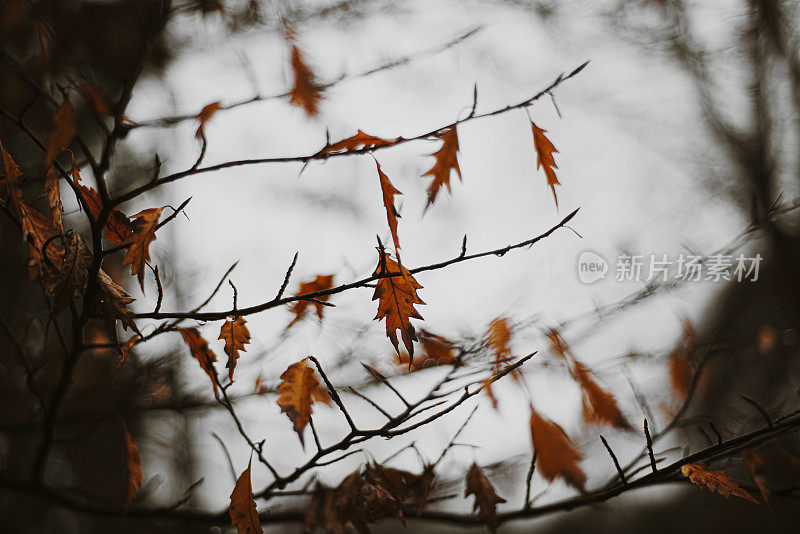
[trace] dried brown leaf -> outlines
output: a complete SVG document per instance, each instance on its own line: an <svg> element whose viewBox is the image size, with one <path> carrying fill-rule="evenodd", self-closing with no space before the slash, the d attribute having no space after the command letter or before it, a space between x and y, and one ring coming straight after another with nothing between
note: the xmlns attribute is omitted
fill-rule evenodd
<svg viewBox="0 0 800 534"><path fill-rule="evenodd" d="M485 522L486 526L492 533L496 533L498 525L496 511L497 504L506 502L506 500L498 495L491 483L477 464L473 462L467 474L466 479L465 498L470 495L474 495L473 512L479 510L478 516Z"/></svg>
<svg viewBox="0 0 800 534"><path fill-rule="evenodd" d="M317 378L314 369L308 365L310 359L306 358L289 366L281 376L281 383L278 387L278 397L277 402L282 412L287 414L301 442L304 446L303 432L310 420L314 402L330 403L330 397Z"/></svg>
<svg viewBox="0 0 800 534"><path fill-rule="evenodd" d="M555 171L557 164L555 163L553 154L558 152L550 140L544 135L547 131L540 128L531 120L533 135L534 145L537 155L537 170L543 166L547 180L547 184L551 187L556 205L557 207L557 198L555 188L556 185L561 185L556 176Z"/></svg>
<svg viewBox="0 0 800 534"><path fill-rule="evenodd" d="M288 329L304 318L309 306L313 305L320 323L323 318L323 313L325 306L321 302L327 302L329 295L323 295L315 298L316 301L304 300L296 301L289 310L294 316L293 320L285 327ZM329 289L333 287L334 279L334 275L317 275L313 281L300 283L299 288L295 295L298 296L306 294Z"/></svg>
<svg viewBox="0 0 800 534"><path fill-rule="evenodd" d="M66 97L53 116L54 129L48 139L45 160L45 168L50 168L53 162L72 141L76 133L75 112L69 98Z"/></svg>
<svg viewBox="0 0 800 534"><path fill-rule="evenodd" d="M296 37L294 33L291 29L287 28L285 35L291 46L291 55L290 62L294 75L294 81L293 86L289 94L290 98L290 103L302 107L306 112L309 117L317 116L319 103L322 97L323 88L315 79L314 73L308 65L306 61L303 53L296 43Z"/></svg>
<svg viewBox="0 0 800 534"><path fill-rule="evenodd" d="M197 329L193 328L186 329L177 327L177 331L180 332L184 340L189 347L191 354L199 363L201 367L209 377L212 383L215 397L219 399L219 393L217 385L217 374L213 364L216 362L216 356L213 351L209 348L208 343L199 333Z"/></svg>
<svg viewBox="0 0 800 534"><path fill-rule="evenodd" d="M194 118L199 122L195 137L199 139L205 139L205 126L219 109L221 108L221 102L214 102L205 106Z"/></svg>
<svg viewBox="0 0 800 534"><path fill-rule="evenodd" d="M624 430L632 431L633 428L622 413L613 394L605 390L598 384L589 368L575 359L573 369L573 376L581 388L583 399L583 418L585 423L606 424Z"/></svg>
<svg viewBox="0 0 800 534"><path fill-rule="evenodd" d="M94 256L78 233L70 230L65 235L66 246L64 256L56 278L55 285L49 293L53 300L50 315L50 319L73 299L82 298L88 277L89 268Z"/></svg>
<svg viewBox="0 0 800 534"><path fill-rule="evenodd" d="M54 168L51 167L46 174L44 186L45 194L47 198L50 211L50 216L54 226L60 233L63 232L63 205L61 200L59 182L59 178Z"/></svg>
<svg viewBox="0 0 800 534"><path fill-rule="evenodd" d="M249 344L251 338L244 317L239 316L237 317L231 317L221 325L220 333L218 339L224 339L225 343L224 350L228 357L228 361L226 366L229 370L230 379L233 380L234 371L239 355L239 351L246 351L244 345Z"/></svg>
<svg viewBox="0 0 800 534"><path fill-rule="evenodd" d="M397 228L399 224L397 220L400 216L395 207L394 202L394 196L403 194L392 185L386 174L382 172L380 165L376 160L376 164L379 177L383 203L387 214L387 220L396 250L400 248Z"/></svg>
<svg viewBox="0 0 800 534"><path fill-rule="evenodd" d="M132 233L125 242L129 245L125 257L123 261L123 265L131 264L131 274L137 276L142 290L145 291L143 287L145 271L145 263L150 260L149 245L157 239L155 233L159 218L163 208L152 208L146 209L130 217L132 221Z"/></svg>
<svg viewBox="0 0 800 534"><path fill-rule="evenodd" d="M581 452L559 425L543 417L531 406L530 428L533 448L537 456L537 469L544 478L551 482L560 476L569 484L582 491L586 481L586 476L579 464L583 457Z"/></svg>
<svg viewBox="0 0 800 534"><path fill-rule="evenodd" d="M681 466L681 471L682 475L701 488L705 485L710 492L715 492L727 498L731 495L744 499L750 502L758 504L758 501L736 483L725 471L719 470L708 470L704 464L700 463L692 463Z"/></svg>
<svg viewBox="0 0 800 534"><path fill-rule="evenodd" d="M440 149L431 155L435 158L435 162L432 168L423 174L423 176L432 175L433 179L427 190L428 197L425 209L426 209L435 203L440 189L444 186L449 193L452 193L450 182L452 171L455 171L460 179L462 178L457 156L459 149L459 144L457 132L457 126L452 126L438 135L442 142Z"/></svg>
<svg viewBox="0 0 800 534"><path fill-rule="evenodd" d="M400 353L396 331L400 330L404 344L410 356L410 365L412 364L414 351L413 342L417 340L415 328L410 322L410 318L423 319L413 306L424 303L417 294L417 290L423 288L413 277L407 269L391 259L389 253L384 253L383 257L379 262L373 275L379 275L385 273L401 273L401 276L384 277L378 280L372 300L379 300L376 320L385 319L387 336L391 341L397 353Z"/></svg>
<svg viewBox="0 0 800 534"><path fill-rule="evenodd" d="M250 462L247 469L240 475L230 496L230 502L229 511L232 525L236 527L238 534L256 534L263 533L255 503L250 474L251 470Z"/></svg>
<svg viewBox="0 0 800 534"><path fill-rule="evenodd" d="M390 146L395 144L403 138L399 137L394 139L384 139L370 135L358 129L357 133L353 136L328 145L321 150L319 154L326 154L355 151L374 148L384 146Z"/></svg>

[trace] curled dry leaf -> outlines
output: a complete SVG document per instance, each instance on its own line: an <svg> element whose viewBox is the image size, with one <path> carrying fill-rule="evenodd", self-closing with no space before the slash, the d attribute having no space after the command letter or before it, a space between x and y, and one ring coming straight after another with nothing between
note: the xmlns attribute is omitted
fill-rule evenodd
<svg viewBox="0 0 800 534"><path fill-rule="evenodd" d="M504 498L498 496L492 484L477 464L473 462L466 476L465 498L471 494L474 495L473 512L479 510L478 516L485 522L486 526L491 532L496 533L498 525L496 511L497 504L507 502Z"/></svg>
<svg viewBox="0 0 800 534"><path fill-rule="evenodd" d="M150 260L149 246L156 238L155 232L158 225L158 221L163 208L152 208L146 209L130 217L132 220L132 233L125 242L129 245L125 257L123 261L123 265L131 265L131 274L137 276L142 290L145 291L143 287L145 270L145 263Z"/></svg>
<svg viewBox="0 0 800 534"><path fill-rule="evenodd" d="M234 371L239 355L239 351L246 351L244 345L249 344L251 338L244 317L239 316L237 317L230 317L221 326L220 333L218 339L224 339L225 343L224 350L228 357L228 361L226 366L229 370L230 379L233 380Z"/></svg>
<svg viewBox="0 0 800 534"><path fill-rule="evenodd" d="M215 397L219 399L219 394L217 384L217 375L214 366L214 362L216 362L216 356L213 351L209 348L208 343L199 333L197 329L193 328L186 329L184 328L177 328L186 343L189 347L192 356L197 359L201 367L209 377L212 383Z"/></svg>
<svg viewBox="0 0 800 534"><path fill-rule="evenodd" d="M110 241L117 244L121 244L130 238L133 232L133 226L125 215L114 207L109 215L105 226L106 238ZM103 206L99 193L94 189L81 184L80 170L73 157L71 174L74 182L81 194L92 216L96 219L101 213Z"/></svg>
<svg viewBox="0 0 800 534"><path fill-rule="evenodd" d="M750 502L758 504L758 501L736 483L725 471L719 470L708 470L704 464L700 463L692 463L681 466L681 471L682 475L701 488L705 485L709 491L718 493L727 499L731 495L744 499Z"/></svg>
<svg viewBox="0 0 800 534"><path fill-rule="evenodd" d="M53 162L72 141L76 134L75 113L74 109L68 97L66 97L53 116L54 129L48 139L45 160L45 168L50 168Z"/></svg>
<svg viewBox="0 0 800 534"><path fill-rule="evenodd" d="M292 306L289 311L294 314L294 319L285 327L288 329L304 318L309 306L313 305L320 323L323 318L323 311L326 306L322 303L329 299L329 295L322 295L315 298L315 301L307 300L300 300L295 302ZM295 295L298 296L319 291L330 289L333 287L334 279L334 275L317 275L313 281L300 283L299 288Z"/></svg>
<svg viewBox="0 0 800 534"><path fill-rule="evenodd" d="M347 476L341 483L337 489L335 500L335 504L340 522L345 525L348 521L360 534L366 534L370 532L368 524L376 522L389 517L396 517L403 520L402 511L403 503L394 497L389 489L383 486L380 480L378 480L366 473L355 472Z"/></svg>
<svg viewBox="0 0 800 534"><path fill-rule="evenodd" d="M353 136L328 145L321 150L319 154L326 154L355 151L374 148L384 146L390 146L395 144L403 138L399 137L394 139L384 139L370 135L358 129L356 134Z"/></svg>
<svg viewBox="0 0 800 534"><path fill-rule="evenodd" d="M450 182L452 171L455 171L460 179L462 178L457 156L459 149L459 144L457 130L455 125L439 134L439 138L442 142L440 149L431 155L435 158L435 162L432 168L422 175L434 177L427 190L428 199L425 208L426 209L435 203L439 192L443 185L449 193L452 193Z"/></svg>
<svg viewBox="0 0 800 534"><path fill-rule="evenodd" d="M364 474L365 478L387 490L396 502L403 504L408 503L414 505L418 516L426 504L435 479L435 474L430 465L426 466L420 475L406 471L384 466L377 463L372 463L367 466Z"/></svg>
<svg viewBox="0 0 800 534"><path fill-rule="evenodd" d="M109 332L117 332L113 322L118 319L121 321L124 329L130 328L135 332L141 336L141 333L135 324L133 312L127 306L135 300L122 287L117 284L101 269L98 274L98 283L101 295L100 307L104 315L110 323L108 329Z"/></svg>
<svg viewBox="0 0 800 534"><path fill-rule="evenodd" d="M221 108L221 102L213 102L203 107L203 108L195 117L199 124L194 138L201 139L205 139L205 126L219 109Z"/></svg>
<svg viewBox="0 0 800 534"><path fill-rule="evenodd" d="M64 256L56 278L55 285L49 293L53 300L50 315L50 319L73 299L82 298L88 277L88 271L94 256L79 234L71 230L65 234L66 247Z"/></svg>
<svg viewBox="0 0 800 534"><path fill-rule="evenodd" d="M376 160L376 164L379 177L383 203L387 214L387 220L396 250L400 248L397 228L398 224L397 220L400 216L395 207L394 202L394 196L402 194L392 184L386 174L382 172L380 165Z"/></svg>
<svg viewBox="0 0 800 534"><path fill-rule="evenodd" d="M50 216L54 226L59 232L63 233L63 206L60 194L59 179L55 170L52 166L46 174L44 186L46 198L47 198L50 212Z"/></svg>
<svg viewBox="0 0 800 534"><path fill-rule="evenodd" d="M533 448L537 456L537 468L540 474L547 480L551 482L560 476L570 485L582 491L586 481L586 476L579 464L583 457L581 452L559 425L543 417L531 406L530 428Z"/></svg>
<svg viewBox="0 0 800 534"><path fill-rule="evenodd" d="M303 446L304 442L303 431L308 424L313 410L313 402L320 402L329 404L331 400L327 392L322 386L316 376L315 370L307 364L310 359L306 358L289 366L281 376L281 383L278 387L278 397L277 402L282 412L287 414Z"/></svg>
<svg viewBox="0 0 800 534"><path fill-rule="evenodd" d="M129 432L123 421L123 426L126 448L126 461L127 481L125 499L125 508L127 509L141 486L143 479L143 473L141 463L141 456L137 446L133 438Z"/></svg>
<svg viewBox="0 0 800 534"><path fill-rule="evenodd" d="M318 115L318 106L322 96L322 87L316 81L313 72L306 62L303 53L297 45L294 32L287 28L285 35L291 46L291 57L290 61L294 76L294 81L293 86L289 94L290 98L290 103L302 107L308 116L312 117Z"/></svg>
<svg viewBox="0 0 800 534"><path fill-rule="evenodd" d="M400 276L385 277L378 280L372 300L379 300L378 309L375 320L385 319L387 335L399 355L400 351L396 331L400 330L404 344L410 356L409 366L413 363L413 356L414 352L413 341L417 340L415 328L410 322L410 318L423 319L414 306L418 304L424 304L417 294L417 290L423 288L413 277L407 269L391 259L389 253L383 253L383 258L379 259L379 263L373 275L380 275L386 273L401 273Z"/></svg>
<svg viewBox="0 0 800 534"><path fill-rule="evenodd" d="M559 152L552 143L545 135L547 131L540 128L531 120L533 135L534 145L537 155L537 170L543 166L547 180L547 184L551 187L556 205L557 206L557 198L555 189L555 185L561 185L556 176L555 171L557 164L555 163L553 154Z"/></svg>
<svg viewBox="0 0 800 534"><path fill-rule="evenodd" d="M240 475L230 496L230 502L229 511L232 525L236 527L238 534L256 534L263 533L255 503L250 474L251 470L251 463L249 463L247 469Z"/></svg>

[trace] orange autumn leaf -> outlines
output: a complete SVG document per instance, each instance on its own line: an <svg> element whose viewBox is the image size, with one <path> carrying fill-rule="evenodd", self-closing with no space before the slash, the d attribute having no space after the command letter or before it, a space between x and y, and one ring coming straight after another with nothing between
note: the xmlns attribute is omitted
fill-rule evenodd
<svg viewBox="0 0 800 534"><path fill-rule="evenodd" d="M285 35L287 40L291 45L291 55L290 62L294 75L294 81L293 86L289 94L290 98L290 103L301 107L306 111L307 115L312 117L318 115L318 106L321 99L323 89L316 81L313 72L306 62L303 53L296 43L296 36L290 27L285 27Z"/></svg>
<svg viewBox="0 0 800 534"><path fill-rule="evenodd" d="M101 115L111 116L113 113L112 105L107 95L94 85L88 82L84 82L78 86L78 90L85 100L92 108L96 112Z"/></svg>
<svg viewBox="0 0 800 534"><path fill-rule="evenodd" d="M633 428L622 413L613 394L605 390L597 383L590 369L578 361L574 361L573 376L581 387L583 399L583 418L585 423L606 424L624 430L632 431Z"/></svg>
<svg viewBox="0 0 800 534"><path fill-rule="evenodd" d="M244 317L239 316L237 317L231 317L221 325L220 333L218 339L224 339L225 343L224 350L228 357L228 361L226 366L229 370L229 376L232 381L237 361L239 357L239 351L246 351L244 345L249 344L251 338Z"/></svg>
<svg viewBox="0 0 800 534"><path fill-rule="evenodd" d="M558 167L554 160L553 154L559 152L552 143L545 135L547 131L540 128L531 120L533 135L534 145L537 155L537 170L541 167L543 168L547 179L547 184L551 187L556 205L557 207L557 201L555 185L561 185L558 181L554 169Z"/></svg>
<svg viewBox="0 0 800 534"><path fill-rule="evenodd" d="M511 359L510 341L511 341L511 329L508 319L503 317L498 317L490 322L487 332L487 345L494 355L493 368L498 369L503 364L507 362Z"/></svg>
<svg viewBox="0 0 800 534"><path fill-rule="evenodd" d="M478 516L485 522L486 526L492 533L496 533L498 525L496 510L497 504L506 502L506 500L497 494L494 487L478 465L473 462L466 476L465 498L470 495L474 495L473 512L479 511Z"/></svg>
<svg viewBox="0 0 800 534"><path fill-rule="evenodd" d="M217 375L214 366L214 362L216 362L216 356L213 351L209 348L208 343L199 333L196 328L177 328L190 350L191 354L199 363L211 380L214 392L216 398L220 398L217 385Z"/></svg>
<svg viewBox="0 0 800 534"><path fill-rule="evenodd" d="M208 122L221 107L221 103L217 101L204 106L203 108L195 117L199 124L194 138L205 139L205 127Z"/></svg>
<svg viewBox="0 0 800 534"><path fill-rule="evenodd" d="M105 226L106 238L110 241L117 244L122 244L130 237L133 232L133 227L128 219L122 212L114 207L109 215ZM81 184L80 170L73 157L71 175L75 184L80 191L83 198L92 216L96 219L102 211L103 204L99 194L95 189Z"/></svg>
<svg viewBox="0 0 800 534"><path fill-rule="evenodd" d="M132 233L126 241L129 246L125 257L123 261L123 265L131 265L131 275L137 275L142 291L144 291L143 287L145 270L145 263L150 260L149 245L156 240L155 232L157 227L159 218L163 208L148 208L128 218L132 220Z"/></svg>
<svg viewBox="0 0 800 534"><path fill-rule="evenodd" d="M486 344L488 348L493 354L493 360L491 366L493 376L489 377L485 382L484 391L491 400L493 407L497 408L498 402L490 385L495 381L494 375L501 371L502 367L512 359L510 345L512 333L512 329L509 320L504 317L498 317L490 322L486 336ZM520 370L513 370L511 374L512 379L518 383L525 380Z"/></svg>
<svg viewBox="0 0 800 534"><path fill-rule="evenodd" d="M586 481L586 476L579 464L583 457L581 452L559 425L539 415L531 405L530 429L533 447L537 457L537 469L544 478L551 482L560 476L569 484L582 491Z"/></svg>
<svg viewBox="0 0 800 534"><path fill-rule="evenodd" d="M390 146L396 143L403 138L399 137L394 139L384 139L370 135L358 129L356 134L353 136L328 145L321 150L319 154L327 154L344 152L348 152L384 146Z"/></svg>
<svg viewBox="0 0 800 534"><path fill-rule="evenodd" d="M325 305L321 302L327 302L329 295L322 295L314 298L318 302L307 300L299 300L294 303L289 311L296 316L292 320L285 328L288 329L304 318L309 306L313 305L320 323L322 321ZM334 275L317 275L313 281L300 283L299 288L295 295L298 296L319 291L330 289L333 287Z"/></svg>
<svg viewBox="0 0 800 534"><path fill-rule="evenodd" d="M127 481L125 499L125 508L127 509L141 486L143 479L143 473L141 463L141 456L137 446L123 421L123 428L125 437L126 451L126 461Z"/></svg>
<svg viewBox="0 0 800 534"><path fill-rule="evenodd" d="M708 470L704 464L700 463L692 463L681 466L681 471L682 475L701 488L705 485L710 492L716 492L726 498L732 495L746 500L750 502L758 504L758 501L736 483L725 471L719 470Z"/></svg>
<svg viewBox="0 0 800 534"><path fill-rule="evenodd" d="M398 354L400 353L396 331L400 330L404 344L410 356L410 366L413 362L414 347L413 343L417 338L414 326L410 322L410 318L423 319L414 306L418 304L424 304L417 294L417 290L423 288L413 277L407 269L391 259L389 253L382 253L384 258L380 259L373 276L389 273L401 273L401 276L384 277L377 281L372 300L379 300L378 308L375 320L385 319L387 337L389 338Z"/></svg>
<svg viewBox="0 0 800 534"><path fill-rule="evenodd" d="M396 250L400 248L397 228L398 224L397 220L400 216L395 207L394 202L394 196L402 194L392 184L386 174L382 172L380 165L376 160L377 171L378 172L383 202L387 216L387 220Z"/></svg>
<svg viewBox="0 0 800 534"><path fill-rule="evenodd" d="M277 389L279 395L277 400L282 412L287 414L303 446L304 442L303 432L310 420L314 402L330 403L330 398L327 391L323 388L316 376L314 369L308 365L309 357L289 366L281 376L281 383Z"/></svg>
<svg viewBox="0 0 800 534"><path fill-rule="evenodd" d="M632 431L633 429L622 413L613 394L603 389L597 381L591 369L579 361L572 353L569 347L558 331L554 329L547 332L547 336L550 341L552 351L558 356L564 359L569 367L570 374L580 387L582 392L583 420L585 424L605 424L622 429Z"/></svg>
<svg viewBox="0 0 800 534"><path fill-rule="evenodd" d="M53 116L54 129L48 138L46 155L45 160L45 168L49 168L62 151L71 143L76 133L75 112L73 107L68 97L66 97Z"/></svg>
<svg viewBox="0 0 800 534"><path fill-rule="evenodd" d="M254 534L263 533L255 503L250 474L251 470L251 463L249 463L247 469L240 475L230 496L230 502L229 511L232 525L236 527L238 534Z"/></svg>
<svg viewBox="0 0 800 534"><path fill-rule="evenodd" d="M457 156L459 149L459 144L456 126L452 126L440 134L439 137L442 141L440 149L431 155L435 158L435 162L432 168L423 174L423 176L432 175L433 179L427 190L428 199L425 208L426 209L435 203L437 197L440 189L443 185L449 193L452 193L451 189L450 180L452 171L455 171L460 179L462 178Z"/></svg>

